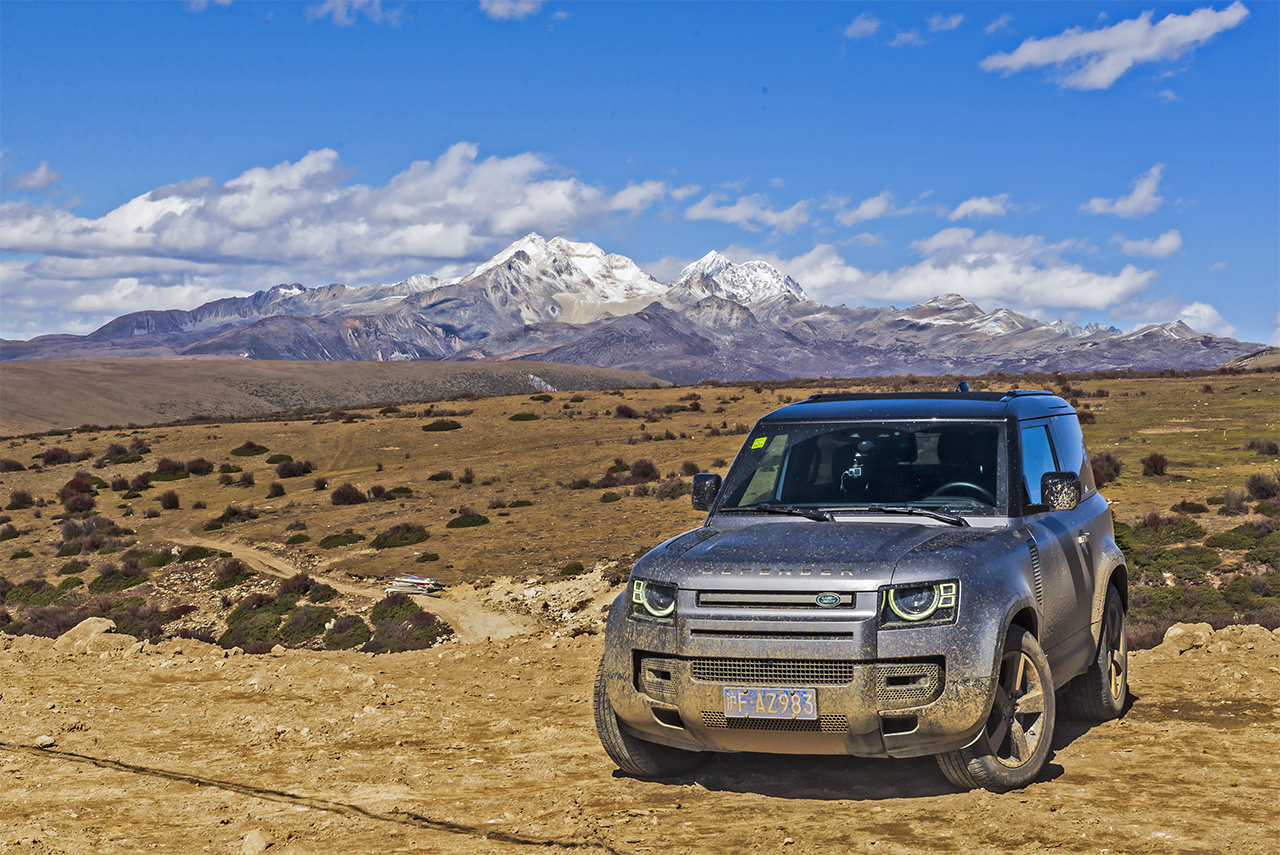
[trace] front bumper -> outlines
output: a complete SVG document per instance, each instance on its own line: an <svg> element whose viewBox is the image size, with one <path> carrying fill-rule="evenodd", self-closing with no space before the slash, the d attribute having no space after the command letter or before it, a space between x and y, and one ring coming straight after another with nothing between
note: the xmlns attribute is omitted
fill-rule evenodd
<svg viewBox="0 0 1280 855"><path fill-rule="evenodd" d="M982 729L990 711L995 686L992 649L999 642L951 625L878 631L873 606L830 612L822 621L778 619L779 615L712 614L700 609L678 609L674 620L666 623L633 618L622 601L611 612L604 661L607 695L622 727L636 737L684 749L795 754L839 754L873 757L912 757L955 750L971 743ZM816 693L817 720L734 718L725 716L724 693L727 687L810 688Z"/></svg>

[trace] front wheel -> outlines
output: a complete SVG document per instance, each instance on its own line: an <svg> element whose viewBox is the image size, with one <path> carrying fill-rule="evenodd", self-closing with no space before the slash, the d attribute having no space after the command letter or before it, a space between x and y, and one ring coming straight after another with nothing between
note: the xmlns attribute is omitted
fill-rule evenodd
<svg viewBox="0 0 1280 855"><path fill-rule="evenodd" d="M622 730L607 696L603 659L596 673L594 688L594 714L597 731L602 744L609 756L622 771L638 777L656 779L675 777L692 771L705 763L711 753L681 750L639 739Z"/></svg>
<svg viewBox="0 0 1280 855"><path fill-rule="evenodd" d="M1110 586L1106 596L1097 654L1087 671L1071 681L1064 690L1063 697L1066 710L1071 717L1080 720L1096 722L1108 721L1120 716L1127 698L1127 648L1126 613L1120 594L1114 586Z"/></svg>
<svg viewBox="0 0 1280 855"><path fill-rule="evenodd" d="M1034 636L1021 627L1012 626L1005 639L993 704L983 731L970 747L936 756L940 767L949 782L968 789L981 787L994 792L1004 792L1029 785L1040 773L1050 750L1055 721L1053 682L1048 660Z"/></svg>

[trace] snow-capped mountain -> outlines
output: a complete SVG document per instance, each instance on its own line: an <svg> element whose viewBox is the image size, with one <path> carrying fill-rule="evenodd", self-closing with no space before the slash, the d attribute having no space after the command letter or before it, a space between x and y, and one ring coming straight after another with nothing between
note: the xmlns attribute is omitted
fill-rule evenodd
<svg viewBox="0 0 1280 855"><path fill-rule="evenodd" d="M1045 323L1003 307L988 311L957 294L945 294L905 309L826 306L810 300L798 282L763 261L733 262L715 251L687 266L672 284L661 284L627 257L609 254L596 245L530 233L457 280L414 275L398 283L363 287L279 285L252 295L215 301L191 310L150 311L125 314L87 336L49 336L27 341L0 341L0 360L199 356L297 360L528 359L633 369L676 382L830 376L1134 369L1213 368L1261 346L1198 333L1180 320L1125 332L1095 324L1082 327L1068 320Z"/></svg>
<svg viewBox="0 0 1280 855"><path fill-rule="evenodd" d="M690 304L711 296L727 299L746 306L751 306L779 298L795 301L809 301L808 297L796 281L765 262L755 261L735 264L720 253L713 251L687 266L672 285L668 300L675 304Z"/></svg>

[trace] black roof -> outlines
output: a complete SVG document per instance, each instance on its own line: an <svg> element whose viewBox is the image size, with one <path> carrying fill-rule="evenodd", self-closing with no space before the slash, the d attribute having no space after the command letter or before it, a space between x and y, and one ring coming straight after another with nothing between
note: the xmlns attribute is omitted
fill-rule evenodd
<svg viewBox="0 0 1280 855"><path fill-rule="evenodd" d="M1074 412L1073 408L1064 400L1045 390L1012 390L1005 392L822 393L767 414L763 421L810 421L860 419L971 419L982 420L1027 419Z"/></svg>

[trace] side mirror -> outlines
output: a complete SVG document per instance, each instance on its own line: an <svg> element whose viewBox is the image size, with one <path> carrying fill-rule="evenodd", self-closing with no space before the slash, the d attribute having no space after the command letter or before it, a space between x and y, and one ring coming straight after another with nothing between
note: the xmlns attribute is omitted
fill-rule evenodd
<svg viewBox="0 0 1280 855"><path fill-rule="evenodd" d="M1049 472L1043 474L1041 480L1041 495L1043 504L1052 510L1066 511L1074 509L1079 505L1082 491L1078 475L1072 472Z"/></svg>
<svg viewBox="0 0 1280 855"><path fill-rule="evenodd" d="M712 473L699 473L693 476L691 501L693 509L701 511L709 511L713 505L722 485L722 479L720 475Z"/></svg>

